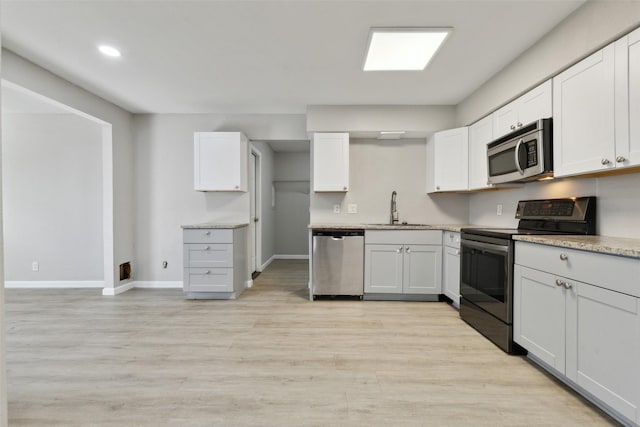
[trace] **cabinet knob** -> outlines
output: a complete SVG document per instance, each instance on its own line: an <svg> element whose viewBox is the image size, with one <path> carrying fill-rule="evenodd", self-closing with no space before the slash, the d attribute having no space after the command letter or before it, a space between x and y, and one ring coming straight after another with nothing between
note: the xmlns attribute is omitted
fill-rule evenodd
<svg viewBox="0 0 640 427"><path fill-rule="evenodd" d="M565 289L570 289L574 286L572 284L567 282L563 282L563 285Z"/></svg>
<svg viewBox="0 0 640 427"><path fill-rule="evenodd" d="M436 190L440 190L440 186L436 186Z"/></svg>
<svg viewBox="0 0 640 427"><path fill-rule="evenodd" d="M408 247L405 249L405 253L411 253L410 247Z"/></svg>
<svg viewBox="0 0 640 427"><path fill-rule="evenodd" d="M517 125L518 128L522 127L524 125L520 122L518 122Z"/></svg>
<svg viewBox="0 0 640 427"><path fill-rule="evenodd" d="M210 248L210 246L206 246L204 249L208 251Z"/></svg>
<svg viewBox="0 0 640 427"><path fill-rule="evenodd" d="M403 248L401 247L396 250L397 253L401 253Z"/></svg>
<svg viewBox="0 0 640 427"><path fill-rule="evenodd" d="M236 184L235 189L239 189L239 185L237 185Z"/></svg>
<svg viewBox="0 0 640 427"><path fill-rule="evenodd" d="M206 270L204 273L205 275L209 275L210 274L210 270Z"/></svg>
<svg viewBox="0 0 640 427"><path fill-rule="evenodd" d="M510 128L511 130L515 130L516 129L515 125L511 125Z"/></svg>
<svg viewBox="0 0 640 427"><path fill-rule="evenodd" d="M601 161L601 163L602 165L606 165L610 163L610 160L609 160L605 158L604 157Z"/></svg>
<svg viewBox="0 0 640 427"><path fill-rule="evenodd" d="M208 236L212 233L210 231L206 231L205 234L207 236Z"/></svg>
<svg viewBox="0 0 640 427"><path fill-rule="evenodd" d="M559 257L561 258L559 259L564 261L568 259L568 255L564 253L561 253Z"/></svg>
<svg viewBox="0 0 640 427"><path fill-rule="evenodd" d="M624 156L617 156L616 158L616 162L621 163L627 160L626 159Z"/></svg>
<svg viewBox="0 0 640 427"><path fill-rule="evenodd" d="M347 189L346 185L345 187L344 185L343 190L346 191Z"/></svg>
<svg viewBox="0 0 640 427"><path fill-rule="evenodd" d="M556 286L561 287L562 287L564 283L559 279L555 279L557 280L555 282Z"/></svg>
<svg viewBox="0 0 640 427"><path fill-rule="evenodd" d="M460 255L460 250L456 250L455 254L458 255Z"/></svg>

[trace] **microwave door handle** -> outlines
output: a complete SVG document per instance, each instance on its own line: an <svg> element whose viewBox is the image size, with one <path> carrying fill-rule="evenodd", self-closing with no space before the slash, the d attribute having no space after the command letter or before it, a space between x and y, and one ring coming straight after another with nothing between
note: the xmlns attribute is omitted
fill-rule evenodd
<svg viewBox="0 0 640 427"><path fill-rule="evenodd" d="M521 166L519 162L519 152L520 146L524 143L524 139L521 138L517 143L515 149L515 164L517 169L521 175L524 175L524 171Z"/></svg>
<svg viewBox="0 0 640 427"><path fill-rule="evenodd" d="M524 171L521 166L519 162L519 152L520 146L524 143L524 139L521 138L517 143L515 149L515 164L517 169L521 175L524 175Z"/></svg>

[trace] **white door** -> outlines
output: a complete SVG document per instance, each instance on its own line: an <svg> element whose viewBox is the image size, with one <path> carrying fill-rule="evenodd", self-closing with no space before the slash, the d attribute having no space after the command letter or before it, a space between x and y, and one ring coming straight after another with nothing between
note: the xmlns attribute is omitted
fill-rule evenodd
<svg viewBox="0 0 640 427"><path fill-rule="evenodd" d="M443 263L443 275L442 282L443 282L442 289L443 293L452 300L455 307L459 307L460 293L460 249L452 247L448 247L444 246Z"/></svg>
<svg viewBox="0 0 640 427"><path fill-rule="evenodd" d="M249 173L250 199L250 209L249 232L249 239L250 243L249 247L250 257L250 272L252 273L257 271L257 258L256 254L257 250L257 222L259 219L256 214L258 204L256 203L258 186L256 186L258 177L257 170L258 161L255 153L251 151Z"/></svg>
<svg viewBox="0 0 640 427"><path fill-rule="evenodd" d="M435 149L435 162L434 166L435 170L435 191L456 191L468 189L468 127L462 127L439 132L434 135Z"/></svg>
<svg viewBox="0 0 640 427"><path fill-rule="evenodd" d="M404 250L403 283L403 293L408 294L441 294L441 259L442 247L439 245L405 245Z"/></svg>
<svg viewBox="0 0 640 427"><path fill-rule="evenodd" d="M493 140L493 115L490 115L475 123L469 127L469 148L468 152L469 164L469 190L488 188L492 186L488 184L487 163L487 144Z"/></svg>
<svg viewBox="0 0 640 427"><path fill-rule="evenodd" d="M616 79L616 92L615 96L616 102L615 118L616 122L616 165L619 167L636 166L640 164L640 30L636 30L615 43Z"/></svg>
<svg viewBox="0 0 640 427"><path fill-rule="evenodd" d="M402 294L403 266L403 246L399 244L395 245L387 244L367 244L365 247L365 266L364 289L366 293L391 293Z"/></svg>
<svg viewBox="0 0 640 427"><path fill-rule="evenodd" d="M518 112L518 121L515 127L520 127L525 126L537 120L552 117L552 81L549 80L528 92L519 99Z"/></svg>

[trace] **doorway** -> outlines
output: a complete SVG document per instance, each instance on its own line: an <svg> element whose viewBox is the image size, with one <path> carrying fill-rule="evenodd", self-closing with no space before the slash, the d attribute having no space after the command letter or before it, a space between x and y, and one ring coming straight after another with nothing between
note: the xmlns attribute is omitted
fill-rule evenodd
<svg viewBox="0 0 640 427"><path fill-rule="evenodd" d="M261 191L261 156L259 151L253 146L250 153L249 176L250 210L249 225L249 266L252 279L258 276L261 271Z"/></svg>

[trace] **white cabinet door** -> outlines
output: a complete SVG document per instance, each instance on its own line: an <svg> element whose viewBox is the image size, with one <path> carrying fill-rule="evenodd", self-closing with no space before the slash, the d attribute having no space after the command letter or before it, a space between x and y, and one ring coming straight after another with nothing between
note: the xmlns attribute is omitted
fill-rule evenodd
<svg viewBox="0 0 640 427"><path fill-rule="evenodd" d="M609 45L561 73L553 79L554 157L554 175L558 177L598 171L614 168L615 163L614 96L615 91L614 78L615 63L614 58L614 45Z"/></svg>
<svg viewBox="0 0 640 427"><path fill-rule="evenodd" d="M442 247L439 245L405 245L404 249L403 282L403 294L441 294L441 257Z"/></svg>
<svg viewBox="0 0 640 427"><path fill-rule="evenodd" d="M315 133L313 140L313 187L315 192L341 192L348 191L349 187L349 133Z"/></svg>
<svg viewBox="0 0 640 427"><path fill-rule="evenodd" d="M615 42L616 80L616 91L615 96L616 102L615 119L616 123L615 134L616 167L636 166L640 164L640 30L637 30Z"/></svg>
<svg viewBox="0 0 640 427"><path fill-rule="evenodd" d="M518 122L516 123L516 127L520 127L525 126L539 119L552 117L552 80L548 80L519 98L518 113Z"/></svg>
<svg viewBox="0 0 640 427"><path fill-rule="evenodd" d="M640 390L640 322L639 299L635 297L579 282L567 281L569 287L567 309L567 354L566 373L567 377L596 397L631 420L639 422ZM543 312L550 313L552 309L547 309Z"/></svg>
<svg viewBox="0 0 640 427"><path fill-rule="evenodd" d="M487 163L487 144L493 140L493 115L490 115L475 123L469 127L469 148L468 152L469 164L469 190L485 189L493 186L488 184Z"/></svg>
<svg viewBox="0 0 640 427"><path fill-rule="evenodd" d="M198 191L247 191L248 139L239 132L194 132L194 188Z"/></svg>
<svg viewBox="0 0 640 427"><path fill-rule="evenodd" d="M556 284L556 277L551 274L518 265L514 265L514 341L519 344L541 360L561 373L565 373L565 301L564 288Z"/></svg>
<svg viewBox="0 0 640 427"><path fill-rule="evenodd" d="M432 179L428 179L427 186L427 192L462 191L468 190L468 127L464 127L437 132L429 142L432 146L428 151L428 159L427 174L431 174Z"/></svg>
<svg viewBox="0 0 640 427"><path fill-rule="evenodd" d="M552 81L549 80L536 87L493 113L493 138L497 139L519 128L527 125L539 119L552 117L553 106L552 97Z"/></svg>
<svg viewBox="0 0 640 427"><path fill-rule="evenodd" d="M403 278L403 245L389 245L365 244L365 265L364 288L365 293L392 293L401 294L403 290L402 282Z"/></svg>
<svg viewBox="0 0 640 427"><path fill-rule="evenodd" d="M452 300L455 307L459 308L460 292L460 249L452 247L448 247L444 246L443 265L443 274L442 283L443 293Z"/></svg>

